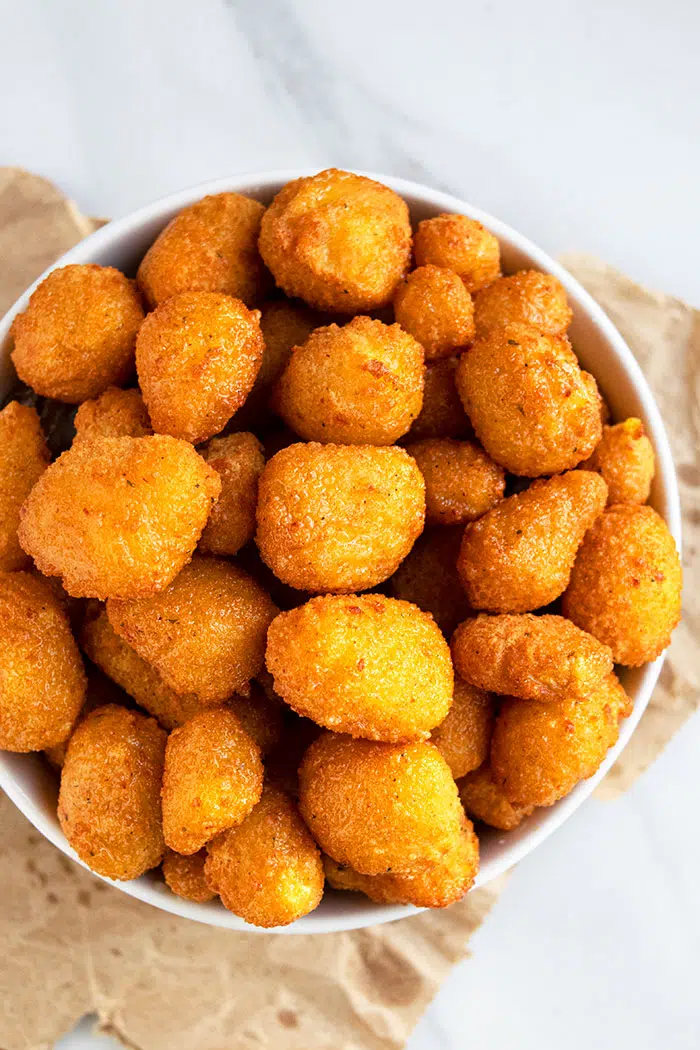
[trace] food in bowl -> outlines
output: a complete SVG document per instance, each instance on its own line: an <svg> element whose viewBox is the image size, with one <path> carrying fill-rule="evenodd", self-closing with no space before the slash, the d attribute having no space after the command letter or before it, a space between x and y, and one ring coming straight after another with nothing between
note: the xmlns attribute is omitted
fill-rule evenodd
<svg viewBox="0 0 700 1050"><path fill-rule="evenodd" d="M205 909L214 896L244 921L267 929L295 923L318 906L326 886L384 903L444 908L475 884L486 825L515 834L524 818L562 798L599 769L632 707L611 663L638 665L662 652L679 617L680 567L668 526L645 502L655 465L638 418L607 419L594 376L581 368L567 336L569 309L562 287L547 274L502 266L498 238L469 216L442 214L420 220L411 234L406 205L392 189L366 177L334 170L290 183L267 209L248 198L187 208L156 241L139 273L141 321L122 343L79 316L80 297L66 296L48 328L26 323L40 371L65 383L54 396L78 405L75 436L49 466L37 415L25 418L23 434L35 473L17 471L18 455L0 458L0 519L13 560L0 577L4 654L0 659L0 730L8 751L45 750L61 772L59 815L66 838L86 865L109 878L130 880L162 864L165 892ZM54 644L37 656L14 595L42 596L34 630L51 621ZM60 670L37 666L64 706L50 710L20 680L45 658ZM85 374L60 352L71 325L80 335ZM95 681L94 663L116 684L86 690L82 663ZM109 275L104 286L136 294L133 282ZM162 316L169 360L159 361ZM96 799L97 821L86 808L85 796ZM115 375L118 349L129 366Z"/></svg>

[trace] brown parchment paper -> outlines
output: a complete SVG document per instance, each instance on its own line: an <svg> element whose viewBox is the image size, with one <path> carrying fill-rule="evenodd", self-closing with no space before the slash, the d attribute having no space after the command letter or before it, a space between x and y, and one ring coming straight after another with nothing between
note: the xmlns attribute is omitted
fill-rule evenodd
<svg viewBox="0 0 700 1050"><path fill-rule="evenodd" d="M445 911L427 913L373 929L317 937L237 934L178 919L130 898L89 875L46 842L4 796L0 798L0 1047L4 1050L46 1050L85 1013L96 1012L100 1026L136 1050L384 1050L401 1047L452 965L466 954L468 941L498 898L506 879L498 880ZM686 507L686 550L692 550L700 521L697 396L700 373L700 316L678 301L644 291L596 260L574 255L564 261L612 315L648 373L672 433ZM101 222L85 218L47 181L17 169L0 169L0 311L4 310L39 272ZM678 630L662 682L630 745L608 778L605 794L620 792L644 769L698 704L700 593L697 569L689 569L685 626Z"/></svg>

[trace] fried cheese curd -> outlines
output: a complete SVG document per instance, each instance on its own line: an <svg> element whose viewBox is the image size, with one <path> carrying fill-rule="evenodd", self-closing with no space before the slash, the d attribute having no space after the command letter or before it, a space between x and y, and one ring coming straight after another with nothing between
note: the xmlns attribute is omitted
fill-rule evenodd
<svg viewBox="0 0 700 1050"><path fill-rule="evenodd" d="M553 336L563 336L571 323L572 311L568 304L565 290L558 279L552 275L533 270L521 270L509 276L499 278L478 293L475 299L475 323L478 336L513 323L520 323L531 326L540 332Z"/></svg>
<svg viewBox="0 0 700 1050"><path fill-rule="evenodd" d="M0 571L11 571L24 569L29 563L29 557L21 547L17 534L20 518L20 509L24 501L49 464L50 457L36 409L12 401L0 411Z"/></svg>
<svg viewBox="0 0 700 1050"><path fill-rule="evenodd" d="M477 521L466 526L458 559L457 567L470 604L475 609L499 613L527 612L543 607L558 598L567 587L576 555L587 531L602 513L607 499L607 486L599 475L588 471L576 470L548 479L536 480L526 490L504 499Z"/></svg>
<svg viewBox="0 0 700 1050"><path fill-rule="evenodd" d="M259 481L256 542L263 560L285 584L311 592L350 592L368 589L386 580L395 571L423 529L425 508L425 483L415 462L402 448L390 447L326 445L312 443L291 445L269 459Z"/></svg>
<svg viewBox="0 0 700 1050"><path fill-rule="evenodd" d="M569 585L562 602L562 612L577 625L611 648L614 662L634 668L654 659L669 645L672 632L681 619L682 568L675 542L665 522L652 507L627 504L619 504L608 508L587 534L576 557Z"/></svg>
<svg viewBox="0 0 700 1050"><path fill-rule="evenodd" d="M460 622L470 615L472 611L461 583L456 568L463 532L461 526L426 529L389 581L392 595L396 598L409 602L430 613L444 634L449 637Z"/></svg>
<svg viewBox="0 0 700 1050"><path fill-rule="evenodd" d="M225 705L236 715L243 727L259 748L262 756L265 757L279 745L286 742L284 728L284 705L279 698L270 696L258 681L251 681L246 695L235 695L229 698Z"/></svg>
<svg viewBox="0 0 700 1050"><path fill-rule="evenodd" d="M473 301L461 278L453 270L426 264L413 271L398 285L394 300L394 309L396 320L401 327L418 341L425 351L426 360L445 357L461 351L472 342L475 334Z"/></svg>
<svg viewBox="0 0 700 1050"><path fill-rule="evenodd" d="M434 438L407 444L405 448L416 461L425 481L426 489L426 524L431 525L460 525L478 519L502 499L505 488L505 471L475 442L443 438Z"/></svg>
<svg viewBox="0 0 700 1050"><path fill-rule="evenodd" d="M165 300L184 292L219 292L235 297L251 308L262 298L271 282L258 253L257 243L264 206L251 198L233 191L207 196L185 208L172 219L149 248L138 269L137 283L149 307L153 308Z"/></svg>
<svg viewBox="0 0 700 1050"><path fill-rule="evenodd" d="M450 905L463 897L473 884L479 867L479 844L470 821L465 819L463 828L443 858L414 874L397 874L363 875L325 855L323 861L326 879L329 885L338 890L362 892L374 902L382 904L402 904L425 908L441 908Z"/></svg>
<svg viewBox="0 0 700 1050"><path fill-rule="evenodd" d="M419 223L414 236L414 254L417 267L432 265L450 270L459 275L468 293L475 293L501 276L500 257L500 248L497 238L479 222L463 215L443 213Z"/></svg>
<svg viewBox="0 0 700 1050"><path fill-rule="evenodd" d="M122 389L115 387L109 387L96 399L84 401L77 410L74 420L77 440L93 439L99 437L144 437L153 433L146 407L141 394L137 389Z"/></svg>
<svg viewBox="0 0 700 1050"><path fill-rule="evenodd" d="M164 880L171 891L181 898L198 903L205 903L212 900L216 897L215 891L210 888L205 878L204 869L207 854L204 848L194 854L187 856L181 855L170 849L166 848L162 864L162 869Z"/></svg>
<svg viewBox="0 0 700 1050"><path fill-rule="evenodd" d="M58 804L58 820L67 840L83 862L96 873L110 879L127 880L136 878L160 863L164 850L160 797L166 735L153 718L117 705L100 706L80 722L70 739L61 776Z"/></svg>
<svg viewBox="0 0 700 1050"><path fill-rule="evenodd" d="M632 417L616 425L604 426L601 439L590 457L581 466L585 469L598 471L608 486L608 504L644 504L648 500L655 471L655 457L653 448L640 419Z"/></svg>
<svg viewBox="0 0 700 1050"><path fill-rule="evenodd" d="M596 772L610 747L618 740L619 719L627 708L626 694L612 671L587 698L581 699L566 698L548 703L510 698L502 702L495 724L491 746L491 768L494 779L510 802L525 807L549 806L568 794L581 781L589 778Z"/></svg>
<svg viewBox="0 0 700 1050"><path fill-rule="evenodd" d="M96 397L109 386L122 384L133 370L136 335L145 315L134 283L116 269L92 264L68 266L52 271L34 291L24 312L15 319L12 329L14 345L11 355L18 377L38 394L68 403L78 403Z"/></svg>
<svg viewBox="0 0 700 1050"><path fill-rule="evenodd" d="M297 608L279 615L268 629L266 665L273 677L275 691L293 710L327 728L356 737L391 742L426 739L430 731L446 717L452 701L453 675L449 647L431 615L406 602L374 594L318 597Z"/></svg>
<svg viewBox="0 0 700 1050"><path fill-rule="evenodd" d="M234 563L209 556L196 556L166 589L148 598L125 601L109 600L106 606L111 626L143 659L154 666L168 686L181 694L194 693L203 704L222 701L245 688L263 667L267 629L278 611L269 597L250 576Z"/></svg>
<svg viewBox="0 0 700 1050"><path fill-rule="evenodd" d="M204 460L214 469L221 479L221 492L213 507L199 543L199 550L219 555L234 555L248 542L252 539L255 531L255 513L257 502L258 482L265 463L263 447L253 433L240 432L219 438L213 438L200 452Z"/></svg>
<svg viewBox="0 0 700 1050"><path fill-rule="evenodd" d="M138 438L102 438L77 442L46 469L24 503L20 514L19 542L43 574L60 577L67 592L74 597L133 598L152 594L168 586L192 555L222 485L219 477L187 442L160 435Z"/></svg>
<svg viewBox="0 0 700 1050"><path fill-rule="evenodd" d="M166 746L162 789L163 831L166 845L180 854L190 855L195 853L217 834L240 823L251 811L260 798L263 782L263 769L259 749L232 710L225 707L215 707L198 714L170 733Z"/></svg>
<svg viewBox="0 0 700 1050"><path fill-rule="evenodd" d="M221 430L245 401L253 386L262 362L264 346L257 310L250 310L238 299L218 292L184 292L167 299L148 315L139 331L136 343L136 365L139 383L155 432L187 440L195 444L206 440Z"/></svg>
<svg viewBox="0 0 700 1050"><path fill-rule="evenodd" d="M266 782L260 801L242 823L218 836L208 845L205 872L209 885L218 892L225 907L252 925L269 928L288 925L314 910L321 901L324 887L324 876L320 853L293 800L277 786Z"/></svg>
<svg viewBox="0 0 700 1050"><path fill-rule="evenodd" d="M450 768L436 747L427 742L392 744L357 739L325 731L309 748L299 769L301 813L321 849L339 863L348 865L362 874L415 874L445 858L462 831L464 816Z"/></svg>
<svg viewBox="0 0 700 1050"><path fill-rule="evenodd" d="M455 781L480 766L488 757L495 712L494 698L488 692L472 685L455 674L452 704L447 715L430 734L430 739L440 752L448 764Z"/></svg>
<svg viewBox="0 0 700 1050"><path fill-rule="evenodd" d="M503 831L513 830L528 816L533 812L535 806L524 806L510 802L504 793L502 788L494 779L489 764L485 764L471 772L458 783L461 802L468 816L490 826Z"/></svg>
<svg viewBox="0 0 700 1050"><path fill-rule="evenodd" d="M258 248L279 287L289 296L300 298L312 307L348 314L362 313L389 305L399 281L408 269L411 253L411 230L407 205L393 190L369 178L336 169L329 169L312 176L291 181L279 192L263 216Z"/></svg>
<svg viewBox="0 0 700 1050"><path fill-rule="evenodd" d="M67 739L82 707L86 693L86 679L80 655L71 633L67 618L49 585L39 577L25 572L6 573L0 572L0 720L0 749L16 752L28 752L54 747Z"/></svg>
<svg viewBox="0 0 700 1050"><path fill-rule="evenodd" d="M481 335L460 359L456 377L457 389L477 436L490 456L511 473L531 477L554 474L574 468L590 455L601 438L600 400L595 379L582 369L566 337L549 335L522 324L510 324Z"/></svg>
<svg viewBox="0 0 700 1050"><path fill-rule="evenodd" d="M342 444L390 445L407 433L422 407L425 368L423 349L415 339L396 324L388 325L364 316L358 316L342 327L335 324L315 329L303 345L295 348L274 392L272 406L288 425L305 440Z"/></svg>
<svg viewBox="0 0 700 1050"><path fill-rule="evenodd" d="M547 702L568 698L585 699L613 669L612 650L560 615L504 614L495 616L481 615L464 622L456 630L451 643L453 660L458 674L473 685L499 694Z"/></svg>
<svg viewBox="0 0 700 1050"><path fill-rule="evenodd" d="M418 440L429 438L456 438L473 436L473 430L469 419L465 412L456 387L455 376L458 364L458 358L443 358L426 363L422 407L409 432L408 438Z"/></svg>

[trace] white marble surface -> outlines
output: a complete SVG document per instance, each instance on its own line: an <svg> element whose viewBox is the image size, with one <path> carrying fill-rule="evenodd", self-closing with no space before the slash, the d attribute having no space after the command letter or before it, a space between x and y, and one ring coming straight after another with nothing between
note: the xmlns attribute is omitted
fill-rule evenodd
<svg viewBox="0 0 700 1050"><path fill-rule="evenodd" d="M357 0L343 5L331 0L0 0L3 52L0 74L0 161L45 172L93 214L114 215L183 185L235 171L332 163L384 171L443 186L509 221L554 253L577 248L598 253L640 280L700 303L697 250L700 227L700 113L697 66L700 8L690 0L529 0L422 0ZM627 796L613 805L589 801L565 827L518 868L492 917L473 942L474 957L455 969L411 1040L410 1050L520 1050L695 1049L700 1043L700 1001L695 986L700 935L698 803L700 796L700 720L693 721ZM113 1044L91 1039L85 1027L61 1043L61 1050L97 1050Z"/></svg>

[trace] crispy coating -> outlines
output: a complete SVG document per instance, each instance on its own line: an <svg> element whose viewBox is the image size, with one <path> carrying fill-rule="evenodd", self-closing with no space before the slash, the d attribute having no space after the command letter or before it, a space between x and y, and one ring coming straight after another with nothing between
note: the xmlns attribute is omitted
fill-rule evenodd
<svg viewBox="0 0 700 1050"><path fill-rule="evenodd" d="M163 875L166 883L173 893L185 899L199 903L205 903L215 898L216 894L209 886L205 878L204 869L207 854L204 848L195 854L188 856L181 855L172 850L166 848L162 864Z"/></svg>
<svg viewBox="0 0 700 1050"><path fill-rule="evenodd" d="M388 187L365 177L336 169L329 169L316 175L291 181L277 195L263 217L259 242L260 251L277 284L288 296L298 296L312 307L348 314L361 313L387 306L391 302L396 286L408 268L411 250L411 232L407 204Z"/></svg>
<svg viewBox="0 0 700 1050"><path fill-rule="evenodd" d="M426 483L426 521L428 525L460 525L477 519L498 503L503 497L505 486L505 473L477 443L446 438L433 438L409 444L405 448L417 463Z"/></svg>
<svg viewBox="0 0 700 1050"><path fill-rule="evenodd" d="M505 795L501 786L495 782L489 765L486 763L479 768L469 773L458 785L461 800L466 813L471 817L495 828L505 831L513 830L528 816L533 812L535 806L525 806L510 802Z"/></svg>
<svg viewBox="0 0 700 1050"><path fill-rule="evenodd" d="M453 698L447 717L431 732L430 740L438 749L448 764L455 779L462 777L482 764L488 757L495 712L494 698L487 692L468 683L455 674Z"/></svg>
<svg viewBox="0 0 700 1050"><path fill-rule="evenodd" d="M445 358L426 363L422 408L409 433L409 439L440 438L456 438L473 436L473 430L469 419L465 412L455 384L455 375L458 364L457 358Z"/></svg>
<svg viewBox="0 0 700 1050"><path fill-rule="evenodd" d="M166 748L162 790L163 830L166 845L180 854L193 855L217 834L240 823L251 811L260 798L263 782L263 770L259 749L232 710L226 707L216 707L199 713L169 735Z"/></svg>
<svg viewBox="0 0 700 1050"><path fill-rule="evenodd" d="M68 738L85 699L86 679L81 659L66 616L48 585L37 576L25 572L9 573L1 572L0 578L0 749L16 752L29 752L58 745Z"/></svg>
<svg viewBox="0 0 700 1050"><path fill-rule="evenodd" d="M451 270L427 264L413 271L398 286L394 301L395 317L400 326L420 343L425 352L426 360L446 357L461 351L471 343L475 334L473 301L463 282L458 275Z"/></svg>
<svg viewBox="0 0 700 1050"><path fill-rule="evenodd" d="M672 632L680 621L681 605L682 569L676 546L665 522L651 507L619 503L605 511L586 536L576 558L571 575L571 581L563 599L562 610L573 622L611 648L614 662L629 666L639 666L656 658L669 644Z"/></svg>
<svg viewBox="0 0 700 1050"><path fill-rule="evenodd" d="M134 283L118 270L93 264L67 266L53 271L35 290L25 311L15 319L12 330L14 345L11 356L19 378L37 393L63 402L78 403L97 396L109 386L122 384L133 370L136 333L144 318L142 306Z"/></svg>
<svg viewBox="0 0 700 1050"><path fill-rule="evenodd" d="M37 412L32 408L12 401L0 411L0 571L11 571L24 569L29 563L29 558L20 545L17 534L20 517L20 507L48 465L50 458Z"/></svg>
<svg viewBox="0 0 700 1050"><path fill-rule="evenodd" d="M77 442L44 472L22 507L18 540L43 574L60 576L67 592L75 597L130 598L152 594L166 587L190 558L221 488L220 478L187 443L164 435L138 438L104 438Z"/></svg>
<svg viewBox="0 0 700 1050"><path fill-rule="evenodd" d="M510 802L526 807L549 806L569 793L577 783L592 776L601 764L608 750L617 741L621 686L612 671L587 698L581 699L568 698L544 704L537 701L506 698L502 703L494 729L491 747L491 767L494 779Z"/></svg>
<svg viewBox="0 0 700 1050"><path fill-rule="evenodd" d="M456 375L457 389L477 435L489 454L511 473L532 477L557 473L575 467L589 456L601 437L600 401L595 379L582 369L566 337L551 336L520 324L511 324L478 337L468 352L461 356Z"/></svg>
<svg viewBox="0 0 700 1050"><path fill-rule="evenodd" d="M77 410L74 420L76 435L75 441L101 437L144 437L153 433L146 407L139 390L135 389L124 390L116 387L108 387L99 397L93 400L84 401Z"/></svg>
<svg viewBox="0 0 700 1050"><path fill-rule="evenodd" d="M261 203L241 194L227 192L207 196L184 209L170 221L148 250L138 269L137 284L151 309L174 295L186 292L217 292L236 297L250 307L258 302L271 282L258 253L257 244L261 220L265 209Z"/></svg>
<svg viewBox="0 0 700 1050"><path fill-rule="evenodd" d="M244 689L251 678L255 677L263 665L267 629L278 610L269 597L247 573L234 563L211 557L197 556L180 573L168 588L150 598L107 602L107 614L115 631L159 672L166 684L180 694L194 693L203 704L221 701Z"/></svg>
<svg viewBox="0 0 700 1050"><path fill-rule="evenodd" d="M470 821L465 820L463 829L443 858L413 875L405 874L362 875L347 866L339 864L327 855L322 858L327 882L336 889L362 892L376 903L389 904L407 904L426 908L443 908L462 898L472 886L479 868L479 844Z"/></svg>
<svg viewBox="0 0 700 1050"><path fill-rule="evenodd" d="M62 772L58 803L58 820L68 841L83 862L96 873L111 879L126 880L133 879L159 864L164 852L160 795L166 735L153 719L124 707L109 704L98 708L81 721L70 739Z"/></svg>
<svg viewBox="0 0 700 1050"><path fill-rule="evenodd" d="M260 684L251 681L249 696L234 695L227 701L227 705L238 718L243 727L259 748L263 757L272 752L282 740L283 732L283 706L281 701L270 698Z"/></svg>
<svg viewBox="0 0 700 1050"><path fill-rule="evenodd" d="M533 270L523 270L506 277L501 277L479 292L475 300L475 320L477 332L479 336L512 323L520 323L532 326L540 332L554 336L564 335L571 323L572 312L568 304L565 290L558 279L552 275Z"/></svg>
<svg viewBox="0 0 700 1050"><path fill-rule="evenodd" d="M560 596L567 587L576 555L586 532L603 511L607 498L607 487L600 476L592 472L577 470L558 476L533 482L527 490L508 497L477 521L469 524L465 530L457 565L468 598L473 608L494 612L528 612L548 604Z"/></svg>
<svg viewBox="0 0 700 1050"><path fill-rule="evenodd" d="M463 825L463 812L449 767L437 749L429 743L386 744L325 732L309 748L299 769L301 813L323 851L341 864L346 864L363 874L374 875L393 873L415 874L426 866L440 862L454 845Z"/></svg>
<svg viewBox="0 0 700 1050"><path fill-rule="evenodd" d="M252 925L267 928L280 927L291 923L314 910L321 901L324 887L324 876L320 853L293 800L276 786L266 783L260 800L251 813L240 825L220 835L209 844L205 870L208 883L218 892L225 907Z"/></svg>
<svg viewBox="0 0 700 1050"><path fill-rule="evenodd" d="M444 634L449 637L457 625L472 612L455 568L464 530L458 526L427 529L418 539L408 556L401 564L389 581L392 596L413 603L426 612L430 613Z"/></svg>
<svg viewBox="0 0 700 1050"><path fill-rule="evenodd" d="M139 331L136 343L136 363L139 382L154 430L196 443L204 441L221 430L245 401L252 388L261 365L264 347L259 311L251 311L238 299L218 292L184 292L163 302L145 320Z"/></svg>
<svg viewBox="0 0 700 1050"><path fill-rule="evenodd" d="M132 707L130 697L99 669L90 665L86 666L87 688L86 697L73 728L91 712L100 706L107 704L116 704L120 706ZM56 770L60 770L64 764L70 737L61 743L42 750L44 756Z"/></svg>
<svg viewBox="0 0 700 1050"><path fill-rule="evenodd" d="M463 215L445 213L419 222L414 238L414 250L416 265L422 267L428 264L454 271L460 276L468 292L473 293L489 284L500 276L500 248L497 239L480 223Z"/></svg>
<svg viewBox="0 0 700 1050"><path fill-rule="evenodd" d="M425 484L415 461L402 449L394 447L344 446L311 443L293 445L276 454L266 465L259 483L256 542L263 560L283 582L299 589L315 592L351 592L376 586L393 574L423 529L425 506Z"/></svg>
<svg viewBox="0 0 700 1050"><path fill-rule="evenodd" d="M298 713L330 729L366 739L392 742L423 739L446 717L452 699L453 675L449 647L431 616L411 604L378 594L318 597L297 608L279 615L269 627L265 662L274 679L274 690Z"/></svg>
<svg viewBox="0 0 700 1050"><path fill-rule="evenodd" d="M633 504L644 504L649 497L651 485L655 472L655 459L653 447L645 432L641 420L632 417L616 425L603 427L602 437L589 459L582 464L583 468L599 472L608 486L608 504L628 503Z"/></svg>
<svg viewBox="0 0 700 1050"><path fill-rule="evenodd" d="M316 329L301 347L296 347L276 387L272 403L274 409L296 433L306 440L347 444L390 445L407 432L422 408L425 365L422 346L397 324L388 325L364 316L358 316L344 326L333 325Z"/></svg>
<svg viewBox="0 0 700 1050"><path fill-rule="evenodd" d="M199 544L200 550L221 555L235 555L239 549L252 539L255 531L255 511L257 503L258 482L266 461L262 445L252 433L239 432L220 438L213 438L201 452L202 457L217 473L221 480L221 493L213 507Z"/></svg>
<svg viewBox="0 0 700 1050"><path fill-rule="evenodd" d="M505 614L494 616L481 615L466 621L458 627L452 639L452 655L457 672L468 682L496 693L525 699L549 702L566 698L583 699L596 689L613 668L611 650L567 619L559 615Z"/></svg>

